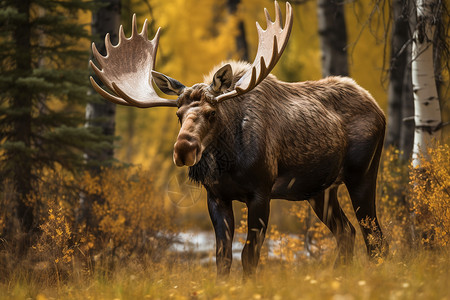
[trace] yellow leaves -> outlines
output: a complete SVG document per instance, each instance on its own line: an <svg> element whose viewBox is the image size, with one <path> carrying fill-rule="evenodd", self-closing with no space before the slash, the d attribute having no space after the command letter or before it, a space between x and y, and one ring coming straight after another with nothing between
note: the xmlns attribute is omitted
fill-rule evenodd
<svg viewBox="0 0 450 300"><path fill-rule="evenodd" d="M76 263L92 260L97 261L105 257L126 256L139 252L141 254L150 253L158 248L160 254L168 247L173 226L171 218L173 214L166 211L162 197L154 190L152 175L137 168L130 168L124 169L102 169L95 177L88 173L82 174L81 178L65 178L63 174L49 172L38 188L35 194L29 198L42 203L42 211L35 213L40 223L40 235L36 235L36 241L30 248L30 254L39 266L58 277L67 275L67 271ZM83 200L88 200L93 202L92 210L90 216L93 225L98 224L97 228L89 227L83 222L75 219L75 215L79 210L80 193L72 187L76 184L83 189ZM83 272L89 272L89 264L82 265ZM74 257L78 258L74 263Z"/></svg>
<svg viewBox="0 0 450 300"><path fill-rule="evenodd" d="M302 240L297 236L285 234L278 231L276 226L271 226L268 236L268 240L269 239L275 242L275 244L272 250L274 255L288 262L292 262L298 259L304 249L304 244Z"/></svg>
<svg viewBox="0 0 450 300"><path fill-rule="evenodd" d="M450 163L449 159L450 153L450 148L448 144L438 144L429 147L427 155L422 155L421 160L423 164L420 169L415 168L411 173L410 179L412 191L412 196L418 229L422 231L423 239L423 244L431 246L447 246L450 242Z"/></svg>
<svg viewBox="0 0 450 300"><path fill-rule="evenodd" d="M202 75L208 72L210 68L217 64L222 60L228 58L228 54L234 50L234 30L233 22L228 19L225 0L214 1L204 0L178 0L176 1L155 1L154 14L155 18L155 23L165 28L160 41L161 55L170 57L164 64L164 66L158 65L157 69L181 81L186 85L191 85L202 80Z"/></svg>
<svg viewBox="0 0 450 300"><path fill-rule="evenodd" d="M87 171L86 171L83 177L82 184L85 190L92 194L99 194L101 191L101 187L99 183L99 178L97 177L92 177L90 173Z"/></svg>
<svg viewBox="0 0 450 300"><path fill-rule="evenodd" d="M40 227L42 231L42 234L36 245L33 246L33 249L38 251L43 256L47 259L52 260L55 264L68 263L72 261L74 251L72 250L70 242L73 238L71 226L65 215L64 208L62 202L58 202L53 198L44 198L40 200L49 202L44 203L49 206L47 213L47 219Z"/></svg>
<svg viewBox="0 0 450 300"><path fill-rule="evenodd" d="M313 223L300 232L294 234L282 233L275 224L270 225L266 233L265 240L261 252L261 263L264 264L269 258L283 260L290 263L304 259L309 255L321 257L320 256L334 249L334 239L326 226L320 222L320 220L313 215L314 221L307 221L312 216L308 210L310 205L306 203L302 203L294 207L288 212L297 217L300 224ZM242 211L243 215L239 225L236 229L237 233L247 234L247 208L243 207ZM307 234L308 238L315 241L307 248L305 244ZM245 243L249 243L241 235L238 242Z"/></svg>
<svg viewBox="0 0 450 300"><path fill-rule="evenodd" d="M44 295L40 293L36 296L36 300L47 300L48 298Z"/></svg>
<svg viewBox="0 0 450 300"><path fill-rule="evenodd" d="M164 202L160 196L155 193L153 177L150 173L137 168L129 168L119 169L105 169L95 178L91 178L89 174L84 181L90 181L97 182L101 189L95 186L85 191L89 194L101 190L100 194L96 196L103 200L95 202L93 206L93 212L98 220L99 229L102 234L102 239L109 242L112 249L120 245L125 251L133 251L137 244L142 246L152 241L151 237L155 234L171 231L172 226L170 220L171 214L164 209Z"/></svg>

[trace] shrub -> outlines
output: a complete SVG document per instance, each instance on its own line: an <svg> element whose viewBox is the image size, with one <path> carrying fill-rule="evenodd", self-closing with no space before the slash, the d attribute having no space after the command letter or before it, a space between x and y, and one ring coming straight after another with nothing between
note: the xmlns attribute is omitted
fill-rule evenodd
<svg viewBox="0 0 450 300"><path fill-rule="evenodd" d="M439 144L429 148L427 153L422 153L421 156L422 165L420 169L416 168L412 170L410 179L411 195L415 216L415 223L418 237L420 237L419 242L424 245L434 247L444 247L450 245L450 147L446 144Z"/></svg>
<svg viewBox="0 0 450 300"><path fill-rule="evenodd" d="M127 260L160 260L173 239L173 213L169 213L164 204L164 196L154 188L153 177L149 172L133 167L127 168L104 168L95 177L86 172L79 179L56 170L45 171L35 192L26 199L34 203L38 231L28 233L14 232L1 236L0 243L2 247L0 253L0 273L5 274L5 278L19 270L33 273L37 280L54 281L66 278L76 271L91 273L93 264L109 267L116 267L118 262L126 263ZM80 198L82 194L96 200L93 204L90 216L96 226L87 226L86 220L79 219L80 205ZM29 235L30 248L25 254L17 255L17 250L24 235ZM0 216L0 226L6 226L12 222L13 217L3 212ZM8 207L8 198L5 192L0 200L0 207Z"/></svg>

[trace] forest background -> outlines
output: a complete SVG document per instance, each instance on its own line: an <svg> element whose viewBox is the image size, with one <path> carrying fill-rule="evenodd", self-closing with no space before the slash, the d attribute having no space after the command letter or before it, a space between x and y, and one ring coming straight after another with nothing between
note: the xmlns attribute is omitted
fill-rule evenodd
<svg viewBox="0 0 450 300"><path fill-rule="evenodd" d="M263 288L258 282L246 289L240 282L240 270L235 261L236 278L219 288L214 287L214 264L212 251L175 253L171 250L182 232L212 231L205 200L206 192L186 181L187 170L175 167L172 161L173 146L179 127L173 108L142 109L120 106L115 107L115 139L96 132L68 130L69 125L77 129L86 129L83 120L64 125L61 116L76 114L84 116L86 101L103 101L89 91L88 64L91 43L102 39L91 31L92 13L102 7L101 1L41 1L32 4L32 17L61 12L68 22L86 30L77 32L61 25L62 34L73 33L70 45L56 43L45 30L33 41L45 51L35 53L48 57L36 60L36 66L68 71L76 68L84 70L73 78L62 72L57 76L36 72L32 75L46 79L26 81L27 88L40 88L44 91L36 94L36 110L48 117L38 131L37 151L25 155L36 157L33 184L23 198L23 207L31 207L33 219L26 231L17 219L16 194L5 170L19 169L20 164L7 155L23 150L16 144L8 142L8 118L21 113L8 111L9 65L5 62L10 54L7 32L0 37L3 46L2 61L1 143L2 177L0 226L1 232L0 282L2 298L140 298L268 298L272 299L293 298L301 291L307 298L332 297L408 298L416 294L438 299L448 298L450 225L450 178L448 126L443 127L442 141L430 149L430 160L424 165L425 173L416 174L398 148L386 147L381 167L378 191L379 214L391 245L391 257L386 261L380 257L374 265L366 261L360 232L356 249L357 261L350 269L331 271L335 248L334 239L305 203L273 201L267 245L262 260L261 282L272 282ZM150 38L162 26L155 69L176 79L188 86L198 82L216 65L227 59L253 58L257 44L255 21L262 23L264 6L273 14L273 1L242 0L231 10L227 0L117 1L126 35L130 35L131 15L136 12L139 28L148 17ZM384 111L388 112L388 99L391 37L393 20L392 1L348 1L343 5L345 14L349 75L372 94ZM285 81L317 80L322 77L321 55L316 1L291 1L294 9L294 24L289 43L273 74ZM439 74L439 94L444 125L450 116L448 68L443 67ZM238 232L245 233L245 207L236 202L235 209ZM44 139L65 145L76 159L40 144ZM11 1L3 1L2 5L1 24L8 28L8 20L20 20L7 8ZM356 224L346 190L341 188L340 201L354 225ZM90 150L115 154L112 161L96 162ZM60 63L46 47L59 44L54 53L66 51L70 59ZM243 32L245 37L247 55L236 41ZM89 223L83 211L86 198L93 203L89 210ZM50 85L61 78L68 79L69 85ZM57 18L50 18L41 24L54 22L54 32L58 31ZM41 150L62 160L38 156ZM47 92L56 88L70 92Z"/></svg>

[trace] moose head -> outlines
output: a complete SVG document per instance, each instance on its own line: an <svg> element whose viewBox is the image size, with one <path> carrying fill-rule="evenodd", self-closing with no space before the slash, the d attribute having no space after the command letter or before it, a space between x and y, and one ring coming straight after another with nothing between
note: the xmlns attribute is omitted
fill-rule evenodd
<svg viewBox="0 0 450 300"><path fill-rule="evenodd" d="M148 40L147 25L146 19L142 31L138 33L135 14L132 23L132 36L126 39L122 25L119 30L119 41L116 47L112 45L108 33L105 38L106 56L101 56L93 42L92 50L99 67L90 60L90 65L98 77L113 94L109 93L98 85L91 76L90 80L95 90L106 99L117 104L146 108L160 106L178 107L177 113L181 126L174 148L173 157L174 163L178 166L193 166L199 162L205 149L213 138L215 120L220 117L217 108L224 101L246 93L253 89L267 77L278 61L286 46L292 27L292 9L290 4L286 2L286 19L284 29L281 22L281 9L275 0L276 19L273 23L267 10L265 11L267 27L264 31L256 22L259 39L257 54L251 67L237 82L233 82L233 71L230 64L223 65L214 75L211 84L201 83L188 87L176 80L153 70L157 51L160 29L152 40ZM152 85L152 80L164 94L178 96L177 100L168 99L159 97Z"/></svg>

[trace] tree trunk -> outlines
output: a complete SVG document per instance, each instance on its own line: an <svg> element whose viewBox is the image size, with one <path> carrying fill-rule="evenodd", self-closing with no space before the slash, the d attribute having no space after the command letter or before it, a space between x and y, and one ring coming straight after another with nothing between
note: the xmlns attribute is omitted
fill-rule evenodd
<svg viewBox="0 0 450 300"><path fill-rule="evenodd" d="M401 143L400 139L403 125L402 102L404 89L405 77L408 56L407 47L410 38L409 35L408 0L395 0L392 5L392 11L393 22L391 38L390 69L388 97L388 124L386 140L386 145L391 145L399 148Z"/></svg>
<svg viewBox="0 0 450 300"><path fill-rule="evenodd" d="M106 55L106 49L103 41L107 33L110 33L111 42L114 45L118 43L118 31L120 24L120 16L121 10L120 0L109 0L100 2L104 3L108 3L108 5L99 9L97 12L92 14L92 34L95 36L99 36L101 42L96 42L97 48L102 55ZM115 115L116 105L103 99L93 102L88 103L86 107L86 127L99 127L105 135L113 137L115 133ZM114 154L112 147L108 150L100 154L86 153L87 161L91 160L103 162L112 160ZM96 92L92 89L90 89L92 93Z"/></svg>
<svg viewBox="0 0 450 300"><path fill-rule="evenodd" d="M347 53L346 47L347 45L347 37L344 13L344 3L337 0L318 0L318 4L317 8L319 33L320 44L322 65L322 73L323 77L335 75L349 76Z"/></svg>
<svg viewBox="0 0 450 300"><path fill-rule="evenodd" d="M411 71L411 64L409 63L411 60L411 47L407 47L407 63L404 74L403 81L403 87L401 99L401 109L402 121L400 131L400 143L399 147L400 151L400 157L402 161L408 161L410 160L413 147L414 131L414 100L412 84Z"/></svg>
<svg viewBox="0 0 450 300"><path fill-rule="evenodd" d="M417 0L416 4L417 14L417 25L413 36L412 59L412 77L414 97L414 105L415 113L414 117L415 123L415 128L413 152L413 166L421 168L421 154L426 156L427 148L434 139L438 140L440 137L441 117L441 113L438 95L435 80L433 58L433 42L436 23L439 18L440 3L436 0Z"/></svg>
<svg viewBox="0 0 450 300"><path fill-rule="evenodd" d="M245 26L243 20L239 20L238 27L238 33L235 39L237 52L239 53L239 59L246 61L249 61L248 46L246 39L245 28ZM240 2L240 0L228 0L228 10L230 14L235 14L237 10L237 7Z"/></svg>
<svg viewBox="0 0 450 300"><path fill-rule="evenodd" d="M393 23L391 39L391 61L389 79L388 102L388 126L386 138L386 145L391 145L401 150L400 158L404 161L409 160L412 150L414 131L414 124L413 120L414 114L413 98L410 60L411 62L411 33L414 29L415 21L415 11L412 11L412 7L411 0L397 0L393 2L392 13Z"/></svg>
<svg viewBox="0 0 450 300"><path fill-rule="evenodd" d="M120 24L121 8L121 4L120 0L108 0L99 2L108 4L92 14L92 36L101 38L96 43L96 47L102 55L106 55L106 51L104 41L106 34L109 33L112 44L115 45L118 43L118 32ZM86 106L86 127L99 128L104 135L110 136L112 141L115 134L115 119L116 105L104 99L100 99L94 102L89 102ZM93 220L91 212L93 202L99 201L98 197L82 193L80 196L80 207L77 218L77 222L86 222L87 226L92 228L96 227L95 220ZM101 169L96 166L107 164L112 161L114 155L112 146L101 152L93 152L85 153L86 162L91 165L91 172L97 174ZM90 93L95 94L95 91L91 88Z"/></svg>
<svg viewBox="0 0 450 300"><path fill-rule="evenodd" d="M27 90L28 86L21 88L16 87L12 92L12 99L11 108L16 112L21 112L14 120L12 127L11 141L21 145L21 153L7 153L7 156L14 160L14 167L12 177L15 192L13 197L16 204L15 214L19 221L21 226L20 230L25 233L29 233L33 226L34 220L33 207L29 205L27 199L32 189L32 172L31 141L32 132L31 128L32 112L33 105L32 92ZM31 77L32 72L31 35L30 12L30 1L24 0L15 3L18 12L23 15L24 21L14 29L14 41L16 49L15 53L16 75L16 79Z"/></svg>

